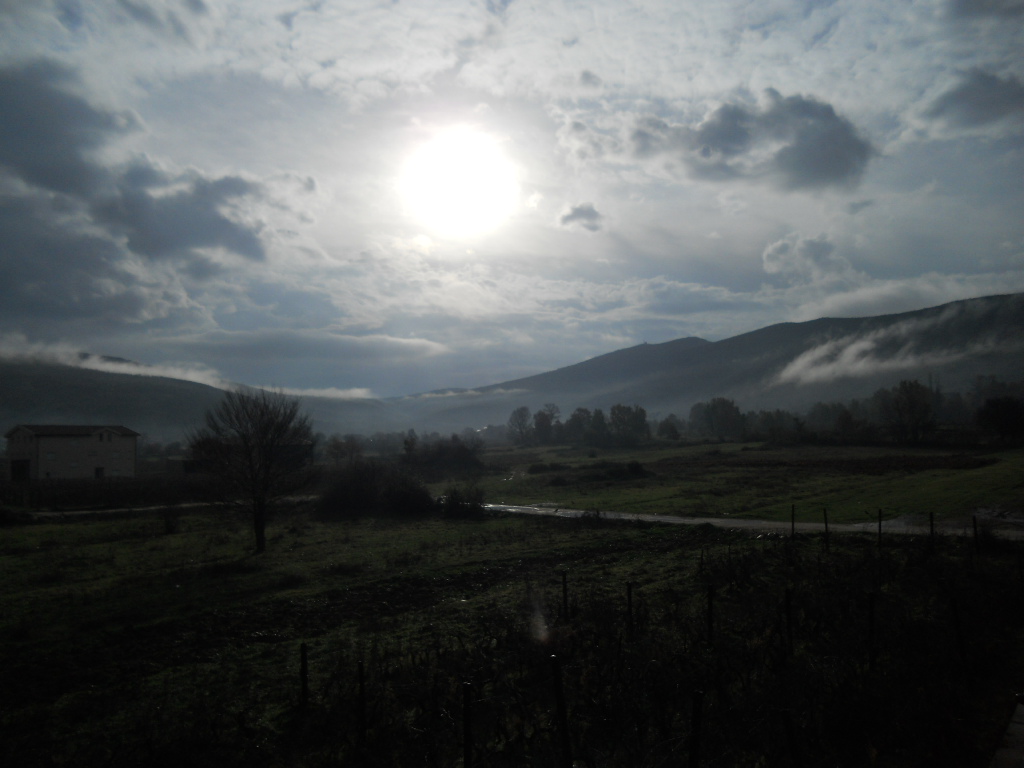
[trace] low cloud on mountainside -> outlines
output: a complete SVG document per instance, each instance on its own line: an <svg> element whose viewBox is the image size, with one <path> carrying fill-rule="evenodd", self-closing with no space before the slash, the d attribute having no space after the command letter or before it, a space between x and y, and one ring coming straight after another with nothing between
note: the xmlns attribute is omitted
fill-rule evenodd
<svg viewBox="0 0 1024 768"><path fill-rule="evenodd" d="M821 384L848 378L864 378L880 374L936 369L973 357L997 352L1008 358L1024 353L1024 337L1020 336L1020 319L1009 325L1009 338L1004 337L998 319L982 317L988 310L988 302L984 299L974 303L954 303L933 316L906 320L881 328L825 341L796 357L776 377L775 384ZM1009 306L1021 303L1019 298Z"/></svg>
<svg viewBox="0 0 1024 768"><path fill-rule="evenodd" d="M144 365L126 360L114 359L81 351L67 344L57 344L30 342L21 334L0 334L0 362L29 363L67 366L110 373L154 377L164 377L194 382L224 389L233 386L213 370L192 364L170 364Z"/></svg>

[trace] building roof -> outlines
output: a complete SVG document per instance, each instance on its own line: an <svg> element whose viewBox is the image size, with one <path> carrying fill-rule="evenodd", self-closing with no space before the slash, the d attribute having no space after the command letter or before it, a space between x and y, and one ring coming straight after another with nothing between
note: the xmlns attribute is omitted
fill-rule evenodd
<svg viewBox="0 0 1024 768"><path fill-rule="evenodd" d="M37 425L21 424L13 427L5 433L4 437L11 438L16 431L26 430L38 437L88 437L106 431L110 431L124 437L137 437L141 434L121 425Z"/></svg>

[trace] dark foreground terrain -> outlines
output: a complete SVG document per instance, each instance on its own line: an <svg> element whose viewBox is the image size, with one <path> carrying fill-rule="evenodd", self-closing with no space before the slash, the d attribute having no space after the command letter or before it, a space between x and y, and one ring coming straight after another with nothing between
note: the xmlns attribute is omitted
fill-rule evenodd
<svg viewBox="0 0 1024 768"><path fill-rule="evenodd" d="M725 530L598 521L492 517L476 520L328 522L299 507L275 518L265 556L252 557L245 518L217 510L12 525L0 529L0 691L0 763L13 766L461 766L817 766L987 766L1024 682L1024 562L1020 548L985 535L961 540L866 536L778 538Z"/></svg>

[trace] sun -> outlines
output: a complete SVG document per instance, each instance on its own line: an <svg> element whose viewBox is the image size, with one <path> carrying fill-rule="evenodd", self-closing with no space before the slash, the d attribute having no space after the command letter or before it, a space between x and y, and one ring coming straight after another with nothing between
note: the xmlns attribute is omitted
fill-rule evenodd
<svg viewBox="0 0 1024 768"><path fill-rule="evenodd" d="M491 231L501 224L512 214L519 202L519 185L515 166L506 156L498 142L488 134L469 127L458 127L442 131L414 151L404 165L399 184L401 194L407 210L423 227L438 235L461 238L477 236Z"/></svg>

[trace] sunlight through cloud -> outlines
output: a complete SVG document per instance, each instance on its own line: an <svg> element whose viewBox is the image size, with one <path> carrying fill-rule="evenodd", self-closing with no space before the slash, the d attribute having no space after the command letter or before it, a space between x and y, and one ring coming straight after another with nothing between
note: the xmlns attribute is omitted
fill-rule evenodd
<svg viewBox="0 0 1024 768"><path fill-rule="evenodd" d="M458 127L442 131L414 151L405 164L399 184L400 191L407 211L421 225L438 235L460 238L482 235L495 229L511 215L518 204L519 186L516 169L493 137L469 127Z"/></svg>

